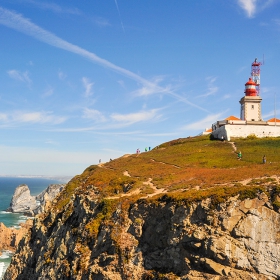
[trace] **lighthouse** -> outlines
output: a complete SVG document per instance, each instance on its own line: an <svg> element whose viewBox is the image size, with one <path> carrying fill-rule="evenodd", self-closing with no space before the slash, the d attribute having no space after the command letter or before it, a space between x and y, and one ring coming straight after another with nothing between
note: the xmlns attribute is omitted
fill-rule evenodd
<svg viewBox="0 0 280 280"><path fill-rule="evenodd" d="M257 87L260 86L251 78L249 78L248 82L245 83L245 91L244 89L245 96L241 98L240 102L241 106L241 111L240 116L241 120L250 121L254 122L255 121L262 121L261 112L261 104L262 98L258 95L258 91Z"/></svg>

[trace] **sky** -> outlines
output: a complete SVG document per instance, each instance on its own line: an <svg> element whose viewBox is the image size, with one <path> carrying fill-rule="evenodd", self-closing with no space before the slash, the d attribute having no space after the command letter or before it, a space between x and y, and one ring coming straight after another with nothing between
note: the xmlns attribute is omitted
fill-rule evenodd
<svg viewBox="0 0 280 280"><path fill-rule="evenodd" d="M49 0L0 0L0 7L0 163L0 175L57 175L74 176L81 173L90 165L108 161L149 147L153 148L162 143L175 139L198 135L218 120L222 120L231 115L240 117L240 100L244 95L244 86L250 76L252 62L257 58L262 63L260 94L262 98L262 116L265 121L280 114L279 68L280 58L280 0L163 0L157 1L143 0L63 1Z"/></svg>

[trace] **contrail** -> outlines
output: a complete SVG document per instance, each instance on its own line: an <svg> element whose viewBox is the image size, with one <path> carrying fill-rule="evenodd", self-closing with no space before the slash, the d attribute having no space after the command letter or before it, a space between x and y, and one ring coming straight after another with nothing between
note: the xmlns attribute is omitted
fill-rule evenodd
<svg viewBox="0 0 280 280"><path fill-rule="evenodd" d="M106 60L99 57L93 53L86 50L80 47L70 43L64 40L36 25L29 20L23 17L19 14L15 13L1 7L0 8L0 23L6 26L16 30L50 45L80 55L89 59L105 67L110 68L113 70L131 78L136 81L142 84L151 85L153 84L138 75L130 71L120 67Z"/></svg>
<svg viewBox="0 0 280 280"><path fill-rule="evenodd" d="M119 16L122 28L124 33L125 33L125 31L123 23L121 17L120 11L118 5L117 0L115 0L115 4L118 11Z"/></svg>
<svg viewBox="0 0 280 280"><path fill-rule="evenodd" d="M135 81L140 83L148 88L153 89L153 92L164 93L171 95L179 100L183 102L206 112L209 111L191 102L179 95L170 90L168 90L151 82L132 72L128 70L118 66L104 59L99 57L95 54L84 49L80 47L70 43L60 38L48 31L40 27L33 23L29 20L16 13L0 7L0 24L1 24L25 34L45 43L55 47L61 49L77 54L86 58L102 66L113 70L121 74L130 78Z"/></svg>

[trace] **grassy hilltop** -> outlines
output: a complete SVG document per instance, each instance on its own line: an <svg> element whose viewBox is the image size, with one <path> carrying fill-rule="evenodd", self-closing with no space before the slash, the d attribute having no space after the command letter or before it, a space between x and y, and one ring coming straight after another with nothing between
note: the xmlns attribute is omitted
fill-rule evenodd
<svg viewBox="0 0 280 280"><path fill-rule="evenodd" d="M127 206L140 199L145 199L155 203L163 199L187 203L211 197L214 202L219 203L231 196L239 194L240 198L253 197L260 191L266 191L265 187L269 184L273 187L272 195L276 197L280 190L277 180L270 176L279 175L280 138L269 138L259 139L252 137L241 139L235 139L231 142L226 142L210 140L209 136L182 138L161 144L149 152L127 155L101 165L93 165L89 167L80 175L73 178L61 194L54 207L57 212L62 211L69 201L72 194L86 194L90 196L98 194L99 199L104 202L105 208L109 205L111 210L103 210L107 213L113 211L113 206L122 201ZM242 160L237 159L237 151L242 151ZM267 164L262 164L262 158L265 154L267 158ZM278 208L280 202L274 201L274 207Z"/></svg>

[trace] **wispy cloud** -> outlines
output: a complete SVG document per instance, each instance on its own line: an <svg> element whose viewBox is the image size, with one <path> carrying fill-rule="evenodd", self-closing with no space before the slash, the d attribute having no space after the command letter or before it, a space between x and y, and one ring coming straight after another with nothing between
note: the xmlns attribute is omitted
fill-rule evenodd
<svg viewBox="0 0 280 280"><path fill-rule="evenodd" d="M65 80L67 76L64 72L60 71L59 70L58 75L59 79L61 80Z"/></svg>
<svg viewBox="0 0 280 280"><path fill-rule="evenodd" d="M111 26L111 25L108 20L102 17L95 17L94 20L95 24L96 24L101 27Z"/></svg>
<svg viewBox="0 0 280 280"><path fill-rule="evenodd" d="M8 74L11 78L16 80L19 81L23 82L29 85L32 83L31 78L30 80L29 73L27 71L23 72L21 72L17 70L11 70L7 71Z"/></svg>
<svg viewBox="0 0 280 280"><path fill-rule="evenodd" d="M85 108L83 111L83 118L89 119L97 122L105 122L106 120L105 116L99 111L98 110Z"/></svg>
<svg viewBox="0 0 280 280"><path fill-rule="evenodd" d="M214 84L216 80L216 77L208 77L206 78L207 84L207 89L205 94L199 95L196 97L206 97L212 95L213 95L217 92L219 88L216 86Z"/></svg>
<svg viewBox="0 0 280 280"><path fill-rule="evenodd" d="M90 81L88 78L84 77L83 76L82 81L83 85L85 89L84 95L85 97L89 97L89 96L93 95L93 91L92 88L94 84L95 83L91 82Z"/></svg>
<svg viewBox="0 0 280 280"><path fill-rule="evenodd" d="M183 130L203 130L206 128L212 127L211 126L212 124L221 118L224 114L224 112L221 113L213 114L208 115L204 118L196 122L186 125L180 128Z"/></svg>
<svg viewBox="0 0 280 280"><path fill-rule="evenodd" d="M6 113L0 113L0 120L2 123L16 125L17 123L36 124L51 124L56 125L65 122L66 118L67 117L57 116L52 114L54 113L50 112L43 112L35 111L37 112L32 112L14 111L16 112Z"/></svg>
<svg viewBox="0 0 280 280"><path fill-rule="evenodd" d="M164 88L155 83L151 82L132 72L128 70L118 66L104 59L99 57L95 54L84 49L76 45L70 43L58 37L50 32L45 30L31 22L30 20L25 18L21 15L16 13L0 7L0 24L4 25L8 27L16 30L54 47L68 51L76 54L86 58L93 62L117 72L143 85L143 90L150 94L152 93L163 93L168 94L172 96L178 100L184 102L189 105L197 108L204 111L208 111L207 110L189 101L185 98L174 92L175 91L170 90L168 86Z"/></svg>
<svg viewBox="0 0 280 280"><path fill-rule="evenodd" d="M4 113L0 113L0 121L7 121L8 119L8 115Z"/></svg>
<svg viewBox="0 0 280 280"><path fill-rule="evenodd" d="M52 95L53 95L54 91L54 89L53 88L49 88L45 90L42 96L43 98L48 97Z"/></svg>
<svg viewBox="0 0 280 280"><path fill-rule="evenodd" d="M263 10L271 5L276 0L237 0L239 6L244 10L246 14L249 18L253 18L257 12Z"/></svg>
<svg viewBox="0 0 280 280"><path fill-rule="evenodd" d="M275 116L277 117L275 118L280 118L280 110L274 110L276 111L272 110L271 111L267 113L262 116L264 120L265 119L271 118Z"/></svg>
<svg viewBox="0 0 280 280"><path fill-rule="evenodd" d="M151 121L160 120L162 116L163 115L159 114L158 113L160 109L152 109L150 110L142 111L134 113L126 114L118 114L116 113L111 115L112 120L118 122L125 123L128 125L130 125L139 122L147 121Z"/></svg>
<svg viewBox="0 0 280 280"><path fill-rule="evenodd" d="M82 13L76 8L68 8L62 7L54 3L50 3L41 1L25 0L23 1L26 3L28 3L33 5L43 10L49 10L55 13L63 13L80 15Z"/></svg>

